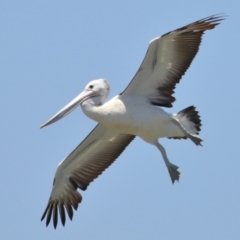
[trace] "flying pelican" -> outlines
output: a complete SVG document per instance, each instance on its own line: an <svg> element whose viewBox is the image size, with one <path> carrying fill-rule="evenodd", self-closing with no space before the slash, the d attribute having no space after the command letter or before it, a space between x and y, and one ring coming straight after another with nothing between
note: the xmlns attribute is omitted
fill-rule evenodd
<svg viewBox="0 0 240 240"><path fill-rule="evenodd" d="M86 116L99 123L92 131L77 147L67 158L60 163L55 174L52 190L49 201L41 219L42 221L46 216L46 225L47 227L52 217L54 229L57 225L59 212L61 221L64 227L66 218L65 210L72 221L73 209L77 210L78 206L82 199L82 197L76 189L86 190L89 184L111 165L137 135L148 143L154 145L159 149L169 173L172 183L179 180L180 173L179 167L171 163L168 158L165 149L157 140L164 137L176 139L184 139L188 138L193 141L196 145L201 145L202 139L196 135L200 132L201 123L200 116L193 105L175 114L171 114L164 111L161 107L165 107L170 108L175 100L173 96L175 86L187 70L199 49L203 33L207 30L213 29L217 25L224 19L224 15L213 15L167 33L151 41L144 59L140 67L131 82L124 91L107 102L103 103L109 93L110 87L106 80L102 79L92 81L88 83L82 93L69 103L48 121L40 127L41 128L53 123L64 117L80 105Z"/></svg>

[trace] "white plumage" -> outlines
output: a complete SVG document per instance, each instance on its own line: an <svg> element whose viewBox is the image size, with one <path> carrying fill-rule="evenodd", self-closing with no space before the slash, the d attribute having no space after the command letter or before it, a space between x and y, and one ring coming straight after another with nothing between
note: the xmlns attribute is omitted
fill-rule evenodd
<svg viewBox="0 0 240 240"><path fill-rule="evenodd" d="M52 217L54 226L56 228L59 214L63 225L65 225L65 210L71 220L73 216L73 208L76 210L83 197L76 189L86 190L89 184L103 172L123 151L134 138L138 136L147 142L156 146L160 151L173 183L179 180L180 172L178 167L170 162L167 156L164 148L158 141L159 138L165 137L179 139L184 139L189 138L197 145L201 145L202 139L196 135L200 132L201 123L200 116L192 105L176 114L167 113L162 107L172 107L172 103L176 100L173 96L175 86L180 80L182 76L190 65L198 50L204 31L212 29L224 19L224 15L215 15L200 20L154 39L150 43L145 57L139 69L133 79L124 91L107 102L103 103L109 93L110 87L106 80L102 79L91 81L86 87L84 91L61 110L42 126L43 127L57 121L65 116L80 105L85 115L99 123L96 127L65 160L60 163L58 167L55 175L53 187L48 204L44 213L43 212L42 221L46 216L46 225L48 225Z"/></svg>

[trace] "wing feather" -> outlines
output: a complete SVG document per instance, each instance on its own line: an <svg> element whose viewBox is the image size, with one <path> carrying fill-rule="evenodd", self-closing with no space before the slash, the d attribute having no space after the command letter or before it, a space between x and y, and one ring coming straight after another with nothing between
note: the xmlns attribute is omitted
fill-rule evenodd
<svg viewBox="0 0 240 240"><path fill-rule="evenodd" d="M49 225L52 217L54 228L56 228L58 221L58 210L59 212L61 221L64 226L65 224L65 210L66 210L70 219L73 217L73 211L72 206L76 211L82 199L82 197L76 189L86 190L89 184L102 173L105 169L109 167L135 137L132 135L120 134L112 131L100 124L97 125L97 126L87 137L64 161L60 163L56 172L53 187L49 201L41 219L42 221L47 215L46 221L46 225Z"/></svg>
<svg viewBox="0 0 240 240"><path fill-rule="evenodd" d="M220 21L224 19L224 15L215 15L208 17L192 23L183 27L167 33L151 41L144 59L139 69L133 79L121 95L136 95L145 97L151 104L164 107L172 107L172 103L176 100L173 96L175 87L190 65L198 51L204 31L212 29L220 23Z"/></svg>

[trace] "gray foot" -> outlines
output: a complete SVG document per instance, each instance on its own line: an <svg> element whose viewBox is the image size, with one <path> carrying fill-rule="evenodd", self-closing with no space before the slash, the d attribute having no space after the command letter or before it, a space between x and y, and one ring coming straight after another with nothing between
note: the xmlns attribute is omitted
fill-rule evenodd
<svg viewBox="0 0 240 240"><path fill-rule="evenodd" d="M173 124L174 124L180 128L186 137L191 139L198 147L198 145L202 146L201 143L204 140L194 134L192 134L186 130L176 117L173 117L172 120Z"/></svg>
<svg viewBox="0 0 240 240"><path fill-rule="evenodd" d="M189 138L198 146L198 145L202 146L201 142L204 140L199 137L195 135L188 133L187 136Z"/></svg>
<svg viewBox="0 0 240 240"><path fill-rule="evenodd" d="M173 185L175 181L179 181L180 174L179 167L177 167L177 166L170 163L169 167L168 165L168 169Z"/></svg>

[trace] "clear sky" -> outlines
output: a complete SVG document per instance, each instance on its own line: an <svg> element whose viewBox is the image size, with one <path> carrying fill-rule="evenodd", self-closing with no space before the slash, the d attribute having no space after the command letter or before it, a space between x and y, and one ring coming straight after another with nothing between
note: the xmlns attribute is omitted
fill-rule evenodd
<svg viewBox="0 0 240 240"><path fill-rule="evenodd" d="M240 1L207 0L199 1L152 0L132 1L75 1L2 1L0 3L0 79L1 117L0 132L1 172L0 176L1 190L0 239L43 240L47 239L120 240L160 240L190 239L199 240L231 240L240 239L240 160L239 156L240 144L239 110L240 96L240 46L239 15ZM120 93L134 76L145 54L149 41L154 38L191 22L216 13L226 13L229 17L214 30L206 32L198 55L176 89L175 96L177 100L169 111L173 113L194 104L200 112L203 124L201 135L204 139L203 147L196 147L191 141L161 140L167 151L170 160L181 168L180 182L172 184L159 150L136 138L115 163L90 185L87 191L82 192L83 200L72 221L68 219L65 227L59 226L55 231L51 223L47 229L40 219L49 197L56 168L59 162L67 156L85 137L96 124L89 119L78 109L62 120L40 131L39 126L47 120L80 92L91 79L106 78L111 86L110 97Z"/></svg>

